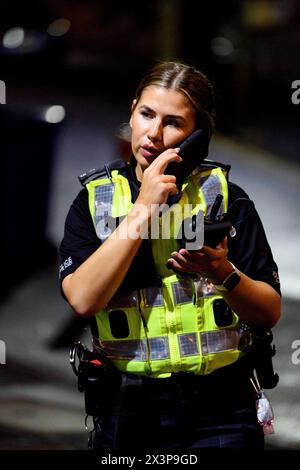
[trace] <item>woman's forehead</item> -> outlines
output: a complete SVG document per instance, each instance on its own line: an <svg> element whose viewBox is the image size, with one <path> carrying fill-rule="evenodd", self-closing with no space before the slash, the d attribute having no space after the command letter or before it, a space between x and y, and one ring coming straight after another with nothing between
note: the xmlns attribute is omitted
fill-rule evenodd
<svg viewBox="0 0 300 470"><path fill-rule="evenodd" d="M174 90L166 88L162 86L156 85L150 85L144 89L138 102L138 106L145 105L149 107L155 106L154 107L164 108L167 110L167 114L178 114L178 111L185 112L190 112L193 107L189 100L184 94L179 91Z"/></svg>

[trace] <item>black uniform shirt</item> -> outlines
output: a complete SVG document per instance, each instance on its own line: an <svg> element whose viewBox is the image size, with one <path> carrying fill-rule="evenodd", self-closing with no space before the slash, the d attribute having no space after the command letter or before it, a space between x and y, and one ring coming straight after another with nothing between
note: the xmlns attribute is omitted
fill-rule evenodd
<svg viewBox="0 0 300 470"><path fill-rule="evenodd" d="M227 218L236 229L236 236L232 238L228 237L228 259L242 272L253 279L263 281L267 283L280 293L280 286L277 266L273 258L262 223L253 203L243 189L229 181L229 203ZM75 271L102 243L97 237L88 205L88 192L86 187L79 192L70 209L66 219L64 237L60 246L60 277L62 281L65 276ZM129 271L140 285L131 285L129 280L128 288L136 288L153 284L153 279L143 279L143 272L146 277L150 271L145 270L144 258L136 257ZM139 184L135 177L135 173L130 167L126 175L130 184L133 202L137 197ZM146 247L148 240L142 241Z"/></svg>

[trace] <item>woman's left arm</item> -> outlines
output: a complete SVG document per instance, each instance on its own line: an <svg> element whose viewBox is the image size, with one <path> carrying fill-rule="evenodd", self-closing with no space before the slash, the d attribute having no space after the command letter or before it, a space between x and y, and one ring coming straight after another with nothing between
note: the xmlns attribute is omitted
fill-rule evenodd
<svg viewBox="0 0 300 470"><path fill-rule="evenodd" d="M252 279L239 271L240 281L232 290L219 292L230 306L240 317L242 321L250 325L270 328L274 327L280 317L281 302L281 298L278 292L270 285L263 281ZM184 272L191 272L196 273L206 278L216 285L220 285L233 270L232 264L227 260L227 240L225 239L216 249L205 246L199 251L192 252L185 249L181 249L177 252L172 253L168 263L174 269Z"/></svg>

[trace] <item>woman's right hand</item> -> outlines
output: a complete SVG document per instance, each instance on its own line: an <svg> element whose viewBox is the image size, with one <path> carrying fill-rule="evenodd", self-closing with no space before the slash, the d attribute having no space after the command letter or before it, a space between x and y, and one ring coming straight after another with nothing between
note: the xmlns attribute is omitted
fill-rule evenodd
<svg viewBox="0 0 300 470"><path fill-rule="evenodd" d="M136 204L142 204L149 208L153 205L164 204L167 200L169 194L175 194L179 191L176 185L176 177L172 175L164 174L164 172L170 162L175 161L179 163L183 160L178 154L179 149L169 148L160 154L149 166L143 173L142 183L139 195L136 201Z"/></svg>

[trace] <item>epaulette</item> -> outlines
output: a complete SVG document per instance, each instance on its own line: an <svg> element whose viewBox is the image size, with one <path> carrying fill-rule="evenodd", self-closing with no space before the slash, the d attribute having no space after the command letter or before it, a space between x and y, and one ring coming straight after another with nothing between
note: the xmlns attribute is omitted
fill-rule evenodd
<svg viewBox="0 0 300 470"><path fill-rule="evenodd" d="M79 175L78 178L83 187L84 186L93 180L103 178L105 177L110 179L111 181L111 171L114 170L119 170L127 167L129 163L127 163L122 160L116 160L104 165L102 168L98 169L92 169Z"/></svg>
<svg viewBox="0 0 300 470"><path fill-rule="evenodd" d="M203 166L208 168L213 167L213 168L218 167L220 167L225 170L226 174L228 175L230 171L232 165L207 159L205 159L201 164L202 168Z"/></svg>

